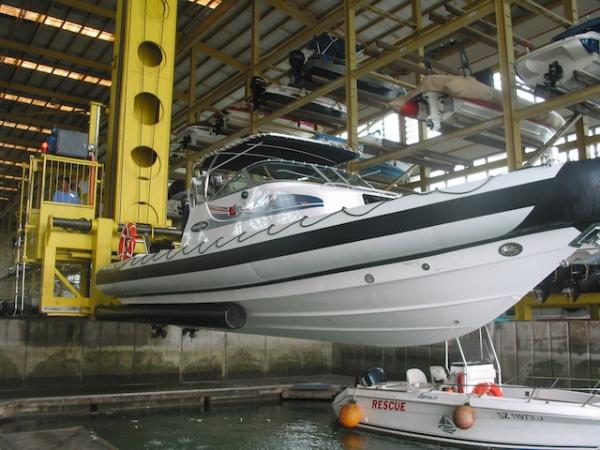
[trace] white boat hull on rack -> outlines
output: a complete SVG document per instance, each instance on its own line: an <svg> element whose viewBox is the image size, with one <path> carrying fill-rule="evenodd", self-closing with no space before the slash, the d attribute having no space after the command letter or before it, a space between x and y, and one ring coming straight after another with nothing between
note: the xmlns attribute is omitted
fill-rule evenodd
<svg viewBox="0 0 600 450"><path fill-rule="evenodd" d="M519 76L526 85L533 87L547 85L552 63L560 66L560 74L554 84L558 90L564 92L570 92L581 89L592 83L600 83L600 53L587 50L581 41L590 40L600 41L600 32L590 31L589 32L571 36L549 44L523 56L516 63L515 68Z"/></svg>

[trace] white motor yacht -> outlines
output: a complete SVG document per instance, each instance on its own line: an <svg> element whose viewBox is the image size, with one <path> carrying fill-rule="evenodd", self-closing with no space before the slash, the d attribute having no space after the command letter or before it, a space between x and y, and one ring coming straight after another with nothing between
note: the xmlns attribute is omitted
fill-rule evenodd
<svg viewBox="0 0 600 450"><path fill-rule="evenodd" d="M169 324L231 328L246 333L390 346L437 343L479 328L511 307L582 243L594 241L600 216L600 159L530 168L426 194L402 195L374 189L355 174L340 168L360 155L341 144L265 133L245 138L207 156L199 165L192 189L190 211L180 248L141 255L107 266L97 273L96 284L103 293L120 298L123 306L97 308L97 318L152 321ZM234 173L222 184L227 173Z"/></svg>

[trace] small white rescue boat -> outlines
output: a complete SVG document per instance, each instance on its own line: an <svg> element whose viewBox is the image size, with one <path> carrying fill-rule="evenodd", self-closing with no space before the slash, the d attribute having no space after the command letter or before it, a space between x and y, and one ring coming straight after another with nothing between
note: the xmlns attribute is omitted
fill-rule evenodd
<svg viewBox="0 0 600 450"><path fill-rule="evenodd" d="M600 398L597 387L584 392L550 388L538 388L496 384L499 375L494 366L499 367L497 358L492 362L467 362L461 349L462 362L430 367L430 380L421 369L408 369L405 382L385 382L383 371L378 368L372 369L360 378L360 384L342 391L334 400L333 408L340 422L344 426L440 443L471 447L547 450L585 449L596 450L600 448Z"/></svg>

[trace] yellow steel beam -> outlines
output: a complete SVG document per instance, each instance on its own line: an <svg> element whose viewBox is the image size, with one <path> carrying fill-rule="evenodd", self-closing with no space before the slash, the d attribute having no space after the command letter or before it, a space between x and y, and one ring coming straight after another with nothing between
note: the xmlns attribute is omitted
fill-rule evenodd
<svg viewBox="0 0 600 450"><path fill-rule="evenodd" d="M90 289L91 306L92 310L97 306L101 304L119 303L112 298L107 296L98 290L96 286L96 276L98 271L112 262L112 253L115 243L116 223L110 219L102 218L97 218L93 223L91 270Z"/></svg>
<svg viewBox="0 0 600 450"><path fill-rule="evenodd" d="M586 139L588 132L588 122L587 117L582 117L575 123L576 141L578 152L578 159L581 160L588 159Z"/></svg>
<svg viewBox="0 0 600 450"><path fill-rule="evenodd" d="M105 205L109 206L109 214L119 223L140 222L158 226L167 226L166 210L174 61L176 33L177 0L148 1L122 0L118 4L114 57L116 61L112 85L106 174L111 177L107 184Z"/></svg>
<svg viewBox="0 0 600 450"><path fill-rule="evenodd" d="M51 0L55 3L59 3L68 6L72 8L77 9L114 20L116 16L116 12L114 10L98 6L91 3L79 0Z"/></svg>
<svg viewBox="0 0 600 450"><path fill-rule="evenodd" d="M316 21L311 15L307 14L290 3L283 0L266 0L266 2L277 9L282 11L299 22L305 25L310 26L315 26Z"/></svg>
<svg viewBox="0 0 600 450"><path fill-rule="evenodd" d="M88 130L88 144L92 146L95 153L97 154L98 150L100 127L100 123L101 113L103 105L97 102L91 102L90 105L89 123Z"/></svg>
<svg viewBox="0 0 600 450"><path fill-rule="evenodd" d="M578 23L579 17L577 0L563 0L564 13L565 17L570 23L574 24Z"/></svg>
<svg viewBox="0 0 600 450"><path fill-rule="evenodd" d="M90 101L94 101L94 99L70 95L29 85L1 80L0 81L0 89L7 89L19 92L22 92L39 96L54 100L57 99L69 103L73 103L79 105L88 105Z"/></svg>
<svg viewBox="0 0 600 450"><path fill-rule="evenodd" d="M359 170L390 160L397 159L401 159L409 156L420 150L448 141L461 138L470 135L475 134L497 128L503 124L503 117L497 117L463 129L459 129L455 131L428 139L401 149L395 150L376 157L370 158L366 160L358 162L352 165L352 170Z"/></svg>
<svg viewBox="0 0 600 450"><path fill-rule="evenodd" d="M542 303L533 294L528 294L515 305L515 319L521 321L533 320L533 309L553 308L576 309L588 307L593 320L598 320L598 305L600 305L600 293L582 293L575 301L566 294L552 294Z"/></svg>
<svg viewBox="0 0 600 450"><path fill-rule="evenodd" d="M375 78L377 78L409 89L413 89L417 86L413 83L411 83L401 80L400 80L388 75L382 74L378 72L372 72L370 75Z"/></svg>
<svg viewBox="0 0 600 450"><path fill-rule="evenodd" d="M188 124L192 124L196 122L196 116L194 108L196 100L196 90L197 68L197 60L199 49L198 45L196 45L191 48L189 58L188 92L189 98L188 104L189 104ZM193 176L193 161L188 160L186 165L185 180L185 185L190 187ZM187 153L189 156L190 152L188 149Z"/></svg>
<svg viewBox="0 0 600 450"><path fill-rule="evenodd" d="M470 175L507 166L507 159L502 159L483 165L470 167L460 171L448 173L429 178L429 183L436 183L450 180L457 177ZM578 147L577 141L572 141L557 145L556 147L560 153L567 152ZM587 136L585 140L585 145L588 146L600 143L600 135L596 135L594 136ZM413 182L400 185L398 186L400 187L411 190L419 186L419 182ZM530 154L526 154L528 157Z"/></svg>
<svg viewBox="0 0 600 450"><path fill-rule="evenodd" d="M579 160L588 159L586 140L588 132L588 122L587 117L583 116L575 123L576 138ZM564 0L563 8L564 7L565 18L572 24L577 24L579 20L577 0Z"/></svg>
<svg viewBox="0 0 600 450"><path fill-rule="evenodd" d="M600 83L592 86L550 99L540 103L534 104L514 112L512 116L517 117L521 120L528 118L550 111L568 107L588 100L593 97L600 96Z"/></svg>
<svg viewBox="0 0 600 450"><path fill-rule="evenodd" d="M416 27L417 32L423 28L423 19L421 5L421 0L411 0L411 15ZM420 165L419 169L420 179L419 183L421 192L426 192L429 186L428 181L430 173L429 168ZM418 141L420 142L425 140L426 136L426 124L422 121L417 122L418 136ZM421 82L421 74L416 70L414 76L415 84L418 86ZM424 47L417 48L417 54L419 58L424 58ZM422 68L424 67L418 63L418 67Z"/></svg>
<svg viewBox="0 0 600 450"><path fill-rule="evenodd" d="M188 98L189 112L187 120L189 125L196 122L196 117L194 111L193 113L196 100L196 89L197 67L197 62L198 50L201 50L198 45L191 48L189 59L189 67Z"/></svg>
<svg viewBox="0 0 600 450"><path fill-rule="evenodd" d="M70 293L74 295L74 297L79 299L83 297L82 296L80 292L74 287L64 275L55 267L54 270L54 274L59 280L67 289Z"/></svg>
<svg viewBox="0 0 600 450"><path fill-rule="evenodd" d="M228 55L221 51L209 46L202 42L197 42L193 48L197 49L201 52L218 60L232 67L241 72L247 71L249 67L233 57Z"/></svg>
<svg viewBox="0 0 600 450"><path fill-rule="evenodd" d="M312 16L304 12L289 2L282 0L266 0L270 5L284 12L295 19L299 22L307 26L312 27L318 24L318 20ZM343 34L334 29L329 30L329 32L336 37L343 38Z"/></svg>
<svg viewBox="0 0 600 450"><path fill-rule="evenodd" d="M514 116L513 112L517 109L517 93L512 27L511 5L510 0L495 0L496 18L498 33L498 44L500 71L502 86L504 123L508 166L509 170L514 170L521 167L523 161L519 118Z"/></svg>
<svg viewBox="0 0 600 450"><path fill-rule="evenodd" d="M430 28L426 28L400 41L395 45L396 49L391 51L376 59L356 69L354 75L360 77L389 64L396 59L403 57L416 51L420 48L442 39L454 33L458 30L494 12L494 4L489 0L479 0L472 8L467 15L450 20L443 26L435 26Z"/></svg>
<svg viewBox="0 0 600 450"><path fill-rule="evenodd" d="M180 57L186 52L190 50L192 46L199 42L203 37L217 22L220 19L235 6L239 3L237 0L223 0L210 14L185 35L179 38L178 41L176 51L176 57Z"/></svg>
<svg viewBox="0 0 600 450"><path fill-rule="evenodd" d="M372 5L365 5L365 9L376 14L385 18L396 22L404 26L415 28L419 28L417 23L414 20L414 15L413 17L413 21L408 20L384 10L383 10Z"/></svg>
<svg viewBox="0 0 600 450"><path fill-rule="evenodd" d="M353 75L353 71L357 68L356 53L356 36L355 19L356 11L352 0L344 0L345 51L345 95L347 114L346 127L348 139L347 140L348 146L354 149L358 149L358 101L357 78Z"/></svg>
<svg viewBox="0 0 600 450"><path fill-rule="evenodd" d="M252 0L251 5L251 50L250 73L247 82L247 92L246 90L247 97L250 96L250 85L251 77L258 75L257 66L260 60L260 5L259 0ZM256 124L257 118L257 113L252 106L250 113L250 133L254 134L259 130Z"/></svg>
<svg viewBox="0 0 600 450"><path fill-rule="evenodd" d="M437 183L463 176L466 176L482 172L499 168L506 167L507 163L506 158L486 164L467 168L460 171L447 173L428 178L428 183L431 184ZM411 190L420 186L420 180L415 182L407 183L399 185L397 186L404 189Z"/></svg>
<svg viewBox="0 0 600 450"><path fill-rule="evenodd" d="M519 0L517 3L522 7L530 11L543 16L555 22L556 23L565 27L569 27L573 25L573 22L566 19L556 14L550 10L542 6L536 2L532 0Z"/></svg>
<svg viewBox="0 0 600 450"><path fill-rule="evenodd" d="M7 48L13 50L44 56L59 61L64 61L82 66L100 70L106 72L110 72L111 68L111 64L105 64L98 61L76 56L70 54L57 51L51 49L43 48L10 40L4 38L0 38L0 47Z"/></svg>

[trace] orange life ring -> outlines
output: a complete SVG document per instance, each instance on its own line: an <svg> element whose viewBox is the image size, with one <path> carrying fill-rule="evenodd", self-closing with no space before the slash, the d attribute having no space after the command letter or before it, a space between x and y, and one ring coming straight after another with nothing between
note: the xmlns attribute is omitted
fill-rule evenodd
<svg viewBox="0 0 600 450"><path fill-rule="evenodd" d="M136 224L130 222L125 225L122 230L118 246L118 256L120 261L124 261L131 258L133 256L138 236Z"/></svg>
<svg viewBox="0 0 600 450"><path fill-rule="evenodd" d="M487 382L483 382L476 385L472 392L474 394L479 396L488 395L496 397L503 397L502 390L495 383Z"/></svg>

